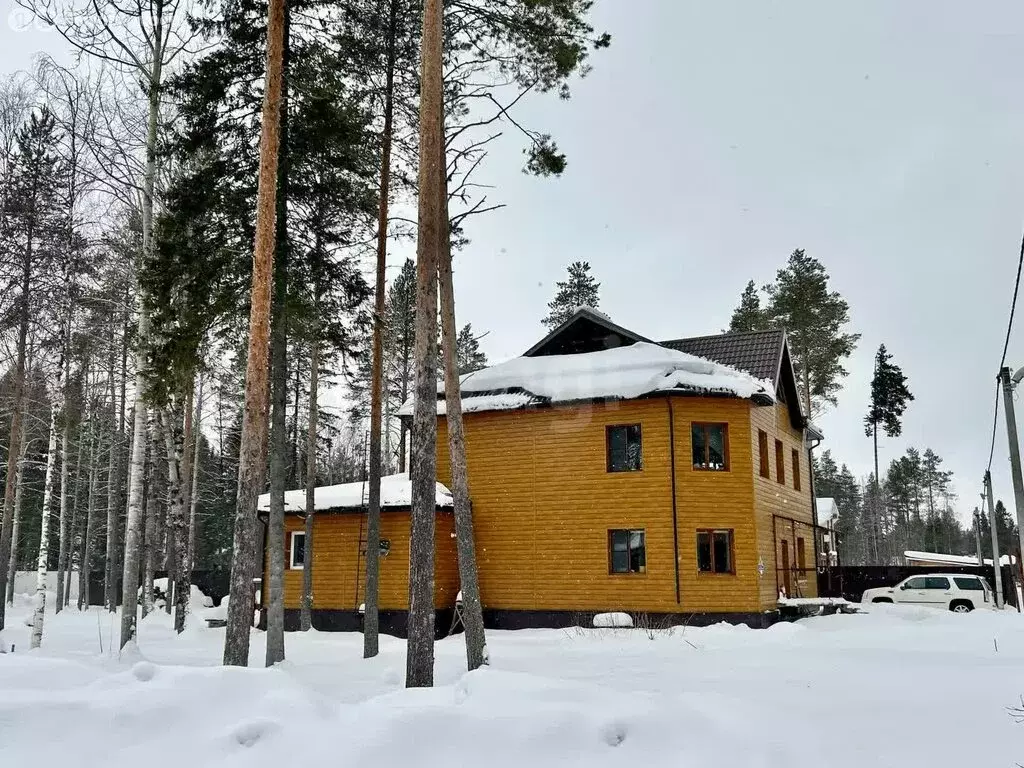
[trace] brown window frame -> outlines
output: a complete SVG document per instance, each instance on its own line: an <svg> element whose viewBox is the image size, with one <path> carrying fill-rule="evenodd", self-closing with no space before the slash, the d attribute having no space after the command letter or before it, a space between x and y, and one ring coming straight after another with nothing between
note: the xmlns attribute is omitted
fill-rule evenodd
<svg viewBox="0 0 1024 768"><path fill-rule="evenodd" d="M643 471L643 436L641 423L632 423L630 424L621 424L607 425L605 429L606 435L606 472L612 474L624 474ZM614 469L612 462L612 449L611 438L613 430L621 429L628 430L635 427L639 435L639 447L640 445L639 465L636 469L632 468ZM627 448L628 446L628 431L627 433Z"/></svg>
<svg viewBox="0 0 1024 768"><path fill-rule="evenodd" d="M800 464L800 454L799 450L794 448L791 453L792 459L793 483L794 490L801 491Z"/></svg>
<svg viewBox="0 0 1024 768"><path fill-rule="evenodd" d="M735 529L729 528L705 528L696 530L695 539L697 550L697 572L700 577L731 576L736 576L735 549ZM729 555L729 571L719 571L715 569L714 546L714 535L723 533L728 534ZM700 539L703 534L709 536L711 570L702 570L700 566L699 553Z"/></svg>
<svg viewBox="0 0 1024 768"><path fill-rule="evenodd" d="M758 439L760 470L760 476L764 478L770 478L770 468L769 445L768 435L766 431L758 429Z"/></svg>
<svg viewBox="0 0 1024 768"><path fill-rule="evenodd" d="M647 574L646 551L646 528L617 528L615 529L608 529L607 536L608 564L608 575L613 576L643 576ZM629 539L633 533L638 533L641 535L643 558L642 570L635 571L631 570L620 571L614 569L613 544L613 536L617 533L626 533L627 537L627 568L631 562L631 554L632 550L629 543Z"/></svg>
<svg viewBox="0 0 1024 768"><path fill-rule="evenodd" d="M782 441L776 438L775 445L777 482L782 485L785 485L785 463L784 446Z"/></svg>
<svg viewBox="0 0 1024 768"><path fill-rule="evenodd" d="M731 471L731 460L729 444L729 426L727 422L691 422L691 466L694 471L707 472L726 472ZM719 469L709 466L709 447L710 443L708 427L721 427L723 434L723 450L724 466ZM704 466L699 466L693 453L693 431L696 427L704 430Z"/></svg>

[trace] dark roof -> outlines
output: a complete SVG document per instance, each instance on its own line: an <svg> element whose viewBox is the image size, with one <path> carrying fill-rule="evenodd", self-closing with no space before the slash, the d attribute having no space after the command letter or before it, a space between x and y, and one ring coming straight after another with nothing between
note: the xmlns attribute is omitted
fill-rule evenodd
<svg viewBox="0 0 1024 768"><path fill-rule="evenodd" d="M778 386L778 379L785 341L785 332L781 328L763 331L739 332L658 342L663 346L744 370L757 378L770 380Z"/></svg>
<svg viewBox="0 0 1024 768"><path fill-rule="evenodd" d="M650 342L650 340L616 324L604 314L587 307L580 307L565 321L524 353L522 357L533 357L591 352L614 347L628 346L637 342Z"/></svg>

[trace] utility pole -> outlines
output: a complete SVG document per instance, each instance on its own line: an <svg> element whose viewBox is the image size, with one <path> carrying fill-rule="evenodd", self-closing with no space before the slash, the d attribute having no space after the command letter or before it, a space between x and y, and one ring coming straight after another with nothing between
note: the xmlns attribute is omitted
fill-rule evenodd
<svg viewBox="0 0 1024 768"><path fill-rule="evenodd" d="M1016 515L1021 552L1024 553L1024 531L1022 527L1024 523L1024 479L1022 475L1017 429L1014 406L1013 389L1014 385L1019 379L1015 375L1011 381L1010 367L1003 367L1000 372L1000 378L1002 383L1008 435L1013 486L1015 499ZM1015 567L1019 569L1021 564L1018 562ZM1018 571L1015 568L1015 582ZM1013 565L1011 556L1011 567Z"/></svg>
<svg viewBox="0 0 1024 768"><path fill-rule="evenodd" d="M1003 605L1003 593L1000 563L1000 558L995 511L990 471L986 471L984 481L989 512L993 557L994 576L996 596L996 607L1001 609Z"/></svg>
<svg viewBox="0 0 1024 768"><path fill-rule="evenodd" d="M979 567L983 566L983 559L981 535L981 514L977 507L973 513L974 530L975 534L976 544L977 560ZM984 496L983 498L983 505L984 503Z"/></svg>

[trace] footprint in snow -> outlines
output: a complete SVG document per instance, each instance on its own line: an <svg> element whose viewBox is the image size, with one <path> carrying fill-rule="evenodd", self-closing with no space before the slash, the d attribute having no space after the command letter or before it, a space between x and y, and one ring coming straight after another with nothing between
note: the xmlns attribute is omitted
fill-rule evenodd
<svg viewBox="0 0 1024 768"><path fill-rule="evenodd" d="M627 730L624 723L614 721L604 725L601 729L601 736L603 741L610 747L618 747L625 739L627 734Z"/></svg>
<svg viewBox="0 0 1024 768"><path fill-rule="evenodd" d="M231 736L239 745L248 748L253 746L265 736L270 734L278 727L276 722L267 720L255 720L238 724L233 730Z"/></svg>

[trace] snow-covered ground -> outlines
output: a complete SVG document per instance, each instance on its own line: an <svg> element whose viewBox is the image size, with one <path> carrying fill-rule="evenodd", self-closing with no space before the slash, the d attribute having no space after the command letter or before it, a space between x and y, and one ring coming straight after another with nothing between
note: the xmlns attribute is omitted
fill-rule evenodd
<svg viewBox="0 0 1024 768"><path fill-rule="evenodd" d="M1011 766L1024 762L1024 727L1010 715L1024 693L1024 619L1016 613L955 615L930 609L880 605L868 614L816 618L759 631L723 625L650 634L642 629L490 632L491 667L467 676L461 636L437 644L436 689L404 691L404 643L383 637L378 659L362 661L360 634L288 634L288 662L263 670L264 635L254 631L251 669L219 667L224 633L196 623L176 638L165 613L154 614L142 623L138 655L120 660L109 653L116 622L99 609L48 616L42 650L28 653L27 600L18 600L3 636L16 652L0 655L0 766L101 766L281 768L292 764L343 766L528 766L826 766Z"/></svg>

